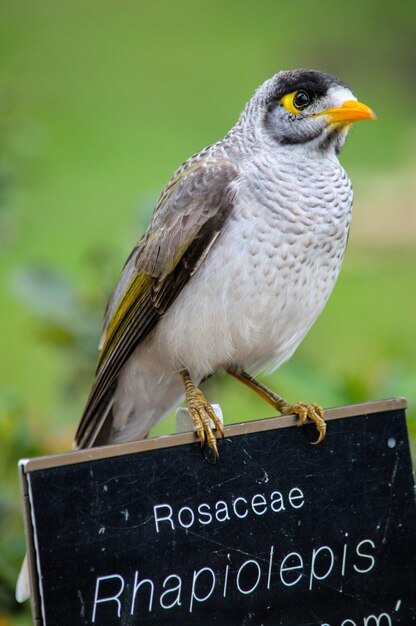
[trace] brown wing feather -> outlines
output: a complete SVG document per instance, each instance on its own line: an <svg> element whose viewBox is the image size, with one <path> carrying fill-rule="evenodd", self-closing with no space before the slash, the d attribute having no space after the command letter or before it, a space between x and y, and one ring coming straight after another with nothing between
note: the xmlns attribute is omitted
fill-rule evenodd
<svg viewBox="0 0 416 626"><path fill-rule="evenodd" d="M218 234L232 209L233 201L230 184L237 177L237 170L230 162L216 161L181 170L178 180L170 184L169 192L163 194L155 210L151 224L126 265L120 281L124 289L117 287L107 307L103 336L95 380L88 399L75 438L75 445L80 448L93 446L111 415L111 407L117 377L121 369L136 348L156 325L183 288Z"/></svg>

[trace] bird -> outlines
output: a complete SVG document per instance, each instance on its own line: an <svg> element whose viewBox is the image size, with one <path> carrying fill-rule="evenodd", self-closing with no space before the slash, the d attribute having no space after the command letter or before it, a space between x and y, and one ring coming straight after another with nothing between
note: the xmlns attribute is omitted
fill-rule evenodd
<svg viewBox="0 0 416 626"><path fill-rule="evenodd" d="M282 414L296 414L303 425L310 418L318 430L318 444L327 434L323 409L315 403L289 402L254 378L257 371L273 371L290 358L321 312L337 280L348 238L352 204L351 180L337 159L353 122L377 118L370 108L359 102L344 82L322 71L299 69L279 72L258 87L233 128L221 140L188 158L171 177L157 202L149 226L129 256L105 312L95 378L74 439L75 449L139 440L185 396L200 444L206 444L217 460L219 453L211 419L220 437L224 435L223 426L198 385L221 369L256 392ZM26 558L17 583L16 598L21 602L30 596Z"/></svg>
<svg viewBox="0 0 416 626"><path fill-rule="evenodd" d="M317 427L319 444L325 437L326 427L323 409L316 403L289 402L254 378L258 372L271 372L290 358L321 312L337 280L348 239L352 204L352 189L349 177L337 159L353 122L377 118L371 109L358 101L348 86L336 77L317 70L298 69L278 72L256 90L235 124L223 139L193 155L178 168L163 190L153 212L149 226L129 256L105 312L95 378L73 442L76 449L139 440L147 436L151 428L185 398L201 446L205 444L218 459L217 436L224 436L223 427L199 385L220 370L228 373L260 395L281 413L298 415L300 425L311 419Z"/></svg>

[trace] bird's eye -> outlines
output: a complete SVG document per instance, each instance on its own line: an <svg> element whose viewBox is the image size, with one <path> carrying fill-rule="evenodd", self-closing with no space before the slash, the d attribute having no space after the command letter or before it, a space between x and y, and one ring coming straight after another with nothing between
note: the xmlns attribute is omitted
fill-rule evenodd
<svg viewBox="0 0 416 626"><path fill-rule="evenodd" d="M284 107L290 112L295 115L299 113L303 110L308 107L312 100L311 95L307 91L303 90L297 90L297 91L287 94L281 98L281 102Z"/></svg>
<svg viewBox="0 0 416 626"><path fill-rule="evenodd" d="M303 90L300 90L295 93L293 100L293 103L296 108L300 110L304 109L310 104L311 100L309 93Z"/></svg>

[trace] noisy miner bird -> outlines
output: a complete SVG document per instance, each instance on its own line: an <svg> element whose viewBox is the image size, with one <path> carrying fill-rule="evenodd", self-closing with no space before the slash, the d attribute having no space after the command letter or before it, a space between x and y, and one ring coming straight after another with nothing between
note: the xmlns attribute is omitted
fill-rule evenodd
<svg viewBox="0 0 416 626"><path fill-rule="evenodd" d="M224 370L254 390L282 414L297 414L302 424L309 418L317 425L319 443L327 432L322 409L315 404L290 403L253 378L253 374L266 367L270 372L289 359L322 310L336 282L347 243L353 198L350 180L337 159L353 121L376 118L370 108L358 102L346 84L331 75L315 70L281 71L260 86L246 106L235 126L220 141L189 158L173 175L163 191L153 213L149 227L128 258L106 311L95 380L76 434L75 445L80 448L145 438L151 427L185 397L201 445L205 442L218 457L216 439L210 427L211 418L222 436L222 426L198 385L219 370Z"/></svg>
<svg viewBox="0 0 416 626"><path fill-rule="evenodd" d="M321 312L336 282L347 243L353 195L349 178L337 159L353 121L376 118L373 112L357 100L345 83L326 73L304 69L280 72L260 86L248 103L235 126L220 141L189 158L173 175L158 200L148 229L130 254L106 311L95 380L75 437L75 446L81 448L140 439L185 396L201 445L206 441L217 458L216 439L210 427L210 418L223 435L222 425L197 385L218 370L224 370L251 388L283 414L297 413L302 424L309 418L316 424L321 442L327 432L322 409L315 404L290 403L254 379L252 374L266 367L271 372L290 357ZM17 584L16 596L21 602L30 595L26 561Z"/></svg>

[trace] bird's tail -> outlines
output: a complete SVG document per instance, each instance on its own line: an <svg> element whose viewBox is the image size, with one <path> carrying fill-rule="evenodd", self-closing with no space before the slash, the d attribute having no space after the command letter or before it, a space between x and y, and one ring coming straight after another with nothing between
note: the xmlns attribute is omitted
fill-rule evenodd
<svg viewBox="0 0 416 626"><path fill-rule="evenodd" d="M121 375L117 383L117 389L113 385L97 406L90 422L94 427L89 430L82 431L82 437L78 435L74 445L78 448L84 448L138 440L146 437L152 426L172 410L181 400L184 394L183 384L177 372L163 373L156 367L151 367L152 363L150 359L145 363L137 362L132 368ZM26 556L21 568L16 587L16 600L21 603L30 597L29 573Z"/></svg>
<svg viewBox="0 0 416 626"><path fill-rule="evenodd" d="M30 590L29 575L27 559L27 555L25 555L18 578L16 585L16 589L15 593L16 599L20 604L27 600L30 596Z"/></svg>

